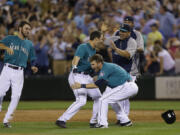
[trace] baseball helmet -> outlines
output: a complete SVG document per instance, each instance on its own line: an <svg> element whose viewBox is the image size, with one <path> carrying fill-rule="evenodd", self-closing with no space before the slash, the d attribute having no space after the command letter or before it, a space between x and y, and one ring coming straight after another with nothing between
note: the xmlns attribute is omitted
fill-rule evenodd
<svg viewBox="0 0 180 135"><path fill-rule="evenodd" d="M169 110L161 114L161 116L167 124L173 124L176 120L176 116L174 112L174 110Z"/></svg>
<svg viewBox="0 0 180 135"><path fill-rule="evenodd" d="M124 19L124 21L127 21L134 22L134 18L131 16L125 16Z"/></svg>

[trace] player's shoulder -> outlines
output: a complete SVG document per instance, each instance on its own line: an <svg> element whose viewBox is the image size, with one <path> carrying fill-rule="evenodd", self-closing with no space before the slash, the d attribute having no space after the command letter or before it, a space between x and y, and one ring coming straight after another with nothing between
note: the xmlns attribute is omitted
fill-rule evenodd
<svg viewBox="0 0 180 135"><path fill-rule="evenodd" d="M136 40L132 37L130 37L128 41L128 42L133 43L135 42L136 44Z"/></svg>
<svg viewBox="0 0 180 135"><path fill-rule="evenodd" d="M11 39L17 38L17 36L13 35L8 35L4 38Z"/></svg>
<svg viewBox="0 0 180 135"><path fill-rule="evenodd" d="M137 37L142 35L140 31L134 29L134 31L133 29L134 33L138 36Z"/></svg>
<svg viewBox="0 0 180 135"><path fill-rule="evenodd" d="M33 46L33 42L31 40L25 39L26 44L32 47Z"/></svg>
<svg viewBox="0 0 180 135"><path fill-rule="evenodd" d="M116 65L116 64L108 62L104 62L104 66L106 70L111 71L113 66L114 68Z"/></svg>
<svg viewBox="0 0 180 135"><path fill-rule="evenodd" d="M87 48L87 43L83 43L79 45L78 48L79 49L83 49Z"/></svg>
<svg viewBox="0 0 180 135"><path fill-rule="evenodd" d="M130 37L128 41L128 45L137 45L137 43L135 39L131 37Z"/></svg>
<svg viewBox="0 0 180 135"><path fill-rule="evenodd" d="M140 32L135 29L133 29L133 32L136 34L140 34Z"/></svg>

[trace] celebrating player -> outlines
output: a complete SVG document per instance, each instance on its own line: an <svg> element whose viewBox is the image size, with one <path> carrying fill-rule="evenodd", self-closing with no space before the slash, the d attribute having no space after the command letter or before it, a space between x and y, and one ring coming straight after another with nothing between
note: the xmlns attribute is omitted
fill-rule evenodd
<svg viewBox="0 0 180 135"><path fill-rule="evenodd" d="M111 63L104 62L102 56L98 54L95 55L90 58L90 60L92 69L99 73L97 81L94 83L86 84L80 83L76 83L71 87L75 90L74 91L76 91L76 89L83 87L89 89L100 87L102 85L107 84L107 86L108 86L100 99L98 115L98 124L94 127L99 128L108 128L107 116L108 110L108 104L111 103L117 103L117 101L121 101L125 99L127 99L137 94L138 90L138 89L137 85L133 82L131 77L129 73L128 73L121 67L115 64ZM131 121L129 119L127 115L124 111L123 107L120 106L121 116L120 121L122 122L121 124L131 125Z"/></svg>
<svg viewBox="0 0 180 135"><path fill-rule="evenodd" d="M143 56L144 44L144 42L141 33L134 29L133 30L134 25L134 21L133 17L129 16L126 16L124 19L124 24L125 25L121 26L120 30L117 31L115 35L118 36L120 36L120 40L115 41L115 46L112 47L114 51L114 52L118 51L117 53L113 53L113 63L115 63L123 67L126 71L130 73L134 82L136 79L136 77L140 75L139 68L140 55L141 56ZM126 114L128 115L130 110L130 106L129 99L126 99L120 103L125 109ZM116 111L117 117L117 119L119 119L120 115L120 111L119 113L118 109L119 108L117 104L112 104L112 108ZM121 52L117 50L125 51L130 54L131 57L129 58L125 56L125 58L122 53L118 53ZM130 43L130 40L135 40L136 42L137 43L133 42ZM124 61L120 60L120 56L121 58L123 57ZM137 45L136 49L135 46L133 49L133 45L134 47L136 43ZM117 124L121 124L119 120L118 121ZM130 29L128 31L124 31L128 29L126 28ZM126 36L123 38L124 34ZM124 30L123 32L123 28L124 26ZM123 45L120 45L121 44Z"/></svg>
<svg viewBox="0 0 180 135"><path fill-rule="evenodd" d="M77 49L75 55L73 59L72 64L73 67L68 80L71 87L75 82L77 82L85 84L93 83L93 79L90 75L92 71L89 60L89 58L95 54L96 52L95 48L98 48L98 44L102 43L103 36L102 35L99 31L95 31L90 34L90 39L89 43L85 43L80 45ZM93 109L93 113L92 117L90 121L90 127L93 127L97 122L97 117L99 102L99 98L101 97L101 93L99 89L98 88L88 89L82 85L83 86L73 91L75 96L76 100L63 114L63 115L59 117L60 118L56 121L56 125L63 128L66 128L66 121L70 119L79 111L81 107L85 105L87 100L87 95L89 95L94 100Z"/></svg>
<svg viewBox="0 0 180 135"><path fill-rule="evenodd" d="M0 49L5 50L4 61L4 66L0 76L0 106L2 106L2 99L5 95L11 85L12 91L11 100L9 105L8 110L3 121L4 127L10 128L11 126L9 121L10 121L17 106L20 98L23 86L24 79L24 75L23 72L25 67L26 69L28 59L30 60L31 64L31 68L34 73L35 73L39 70L38 69L35 65L35 58L36 60L35 52L33 47L33 43L29 40L27 40L28 36L29 35L31 30L31 26L28 22L24 21L23 21L19 24L18 31L18 35L16 36L10 35L6 37L0 41Z"/></svg>

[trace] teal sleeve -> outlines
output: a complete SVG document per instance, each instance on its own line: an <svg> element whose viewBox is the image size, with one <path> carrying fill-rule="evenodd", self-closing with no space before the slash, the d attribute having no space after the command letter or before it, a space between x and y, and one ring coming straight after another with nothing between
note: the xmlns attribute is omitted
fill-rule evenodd
<svg viewBox="0 0 180 135"><path fill-rule="evenodd" d="M4 39L0 40L0 43L4 44L4 45L9 47L10 39L9 35L8 37L7 35Z"/></svg>
<svg viewBox="0 0 180 135"><path fill-rule="evenodd" d="M98 76L98 80L105 79L103 80L108 80L108 76L110 75L110 72L106 72L106 73L102 71L101 71Z"/></svg>
<svg viewBox="0 0 180 135"><path fill-rule="evenodd" d="M30 49L29 58L30 61L32 61L36 60L35 48L34 50L33 45Z"/></svg>
<svg viewBox="0 0 180 135"><path fill-rule="evenodd" d="M83 58L85 55L85 47L82 45L80 45L77 49L75 55L76 56L81 57L79 58Z"/></svg>

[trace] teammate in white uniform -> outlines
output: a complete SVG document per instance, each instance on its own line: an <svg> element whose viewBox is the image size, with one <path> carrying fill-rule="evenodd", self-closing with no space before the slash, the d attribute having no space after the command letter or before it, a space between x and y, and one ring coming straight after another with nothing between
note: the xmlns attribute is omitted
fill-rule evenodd
<svg viewBox="0 0 180 135"><path fill-rule="evenodd" d="M80 45L77 49L75 55L73 59L72 64L73 67L68 79L70 86L77 82L85 84L93 83L93 79L90 75L93 71L91 68L89 60L89 58L95 54L96 52L95 48L96 48L99 43L102 42L103 37L99 31L95 31L90 34L90 39L89 43L85 43ZM62 128L66 128L66 121L70 119L79 111L81 107L85 105L87 100L87 95L89 95L94 101L93 108L93 112L92 117L90 121L90 127L94 126L97 122L97 117L99 102L99 98L101 97L101 93L99 89L98 88L90 89L86 89L83 85L81 88L74 90L73 90L76 100L63 114L64 115L60 116L56 122L56 125Z"/></svg>
<svg viewBox="0 0 180 135"><path fill-rule="evenodd" d="M0 106L2 106L2 100L11 85L12 90L11 101L9 105L8 110L3 121L4 125L4 127L10 128L11 126L9 120L11 119L14 112L18 104L21 94L23 86L24 78L24 68L26 68L28 59L30 59L31 63L31 68L34 73L38 71L38 69L35 65L35 60L36 58L35 53L32 42L31 41L26 39L28 36L31 30L31 26L28 22L22 21L19 26L18 30L19 30L17 36L13 36L11 35L6 37L0 41L0 49L5 50L4 61L4 66L2 71L0 75Z"/></svg>
<svg viewBox="0 0 180 135"><path fill-rule="evenodd" d="M103 59L101 55L97 54L90 58L91 66L97 73L98 71L98 77L96 82L95 83L85 84L75 83L72 87L75 91L83 85L84 85L85 88L89 88L90 89L99 87L105 84L108 86L100 99L99 109L98 114L98 124L94 127L97 128L108 128L107 116L108 110L108 104L111 103L116 103L123 100L131 97L137 94L138 90L138 89L137 85L133 82L131 77L129 73L128 73L121 67L115 64L111 63L103 62ZM127 115L124 111L124 109L120 106L121 117L120 119L122 127L124 125L128 126L132 125L132 124Z"/></svg>

